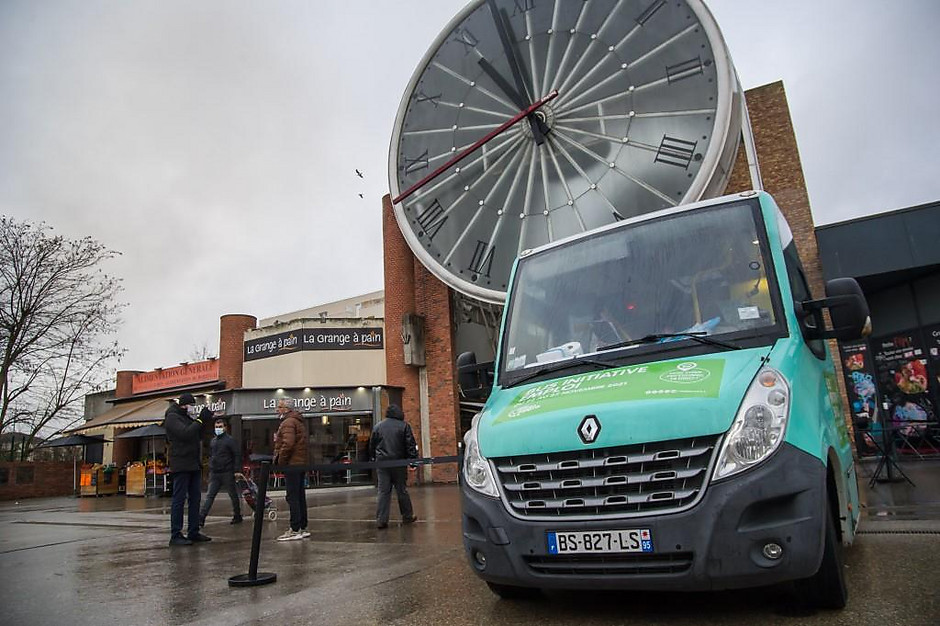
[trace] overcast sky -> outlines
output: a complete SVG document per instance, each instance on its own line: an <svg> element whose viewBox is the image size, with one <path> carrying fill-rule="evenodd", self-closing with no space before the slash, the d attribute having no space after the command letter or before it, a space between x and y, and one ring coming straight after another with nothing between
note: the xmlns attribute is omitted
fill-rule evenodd
<svg viewBox="0 0 940 626"><path fill-rule="evenodd" d="M44 220L69 238L90 235L124 254L105 269L125 280L127 308L120 338L129 351L120 369L153 369L187 360L197 345L217 351L219 315L244 312L263 318L383 288L380 198L387 193L387 154L393 121L403 90L425 50L465 0L330 1L174 0L0 0L0 213L22 219ZM773 2L714 0L707 2L723 32L745 89L782 79L786 87L816 223L820 225L940 199L937 146L940 141L939 3L935 0L780 0Z"/></svg>

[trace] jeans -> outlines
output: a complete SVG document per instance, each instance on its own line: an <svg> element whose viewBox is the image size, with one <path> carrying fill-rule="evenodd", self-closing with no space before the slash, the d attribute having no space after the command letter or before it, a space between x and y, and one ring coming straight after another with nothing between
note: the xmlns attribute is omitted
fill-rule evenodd
<svg viewBox="0 0 940 626"><path fill-rule="evenodd" d="M291 530L296 531L307 528L308 521L307 514L307 507L304 483L304 471L285 470L286 498L290 511L290 524Z"/></svg>
<svg viewBox="0 0 940 626"><path fill-rule="evenodd" d="M232 503L233 517L237 518L241 517L239 496L235 484L234 474L230 472L224 473L210 473L207 493L200 510L200 518L204 520L208 514L220 489L225 488Z"/></svg>
<svg viewBox="0 0 940 626"><path fill-rule="evenodd" d="M407 467L393 467L391 468L380 468L376 469L378 476L378 493L376 517L377 524L387 524L390 512L391 489L394 485L396 493L400 512L403 520L414 518L412 503L407 490Z"/></svg>
<svg viewBox="0 0 940 626"><path fill-rule="evenodd" d="M194 471L171 472L172 484L171 529L171 536L181 535L183 524L183 514L184 504L188 499L188 536L195 536L199 534L199 511L201 495L201 471Z"/></svg>

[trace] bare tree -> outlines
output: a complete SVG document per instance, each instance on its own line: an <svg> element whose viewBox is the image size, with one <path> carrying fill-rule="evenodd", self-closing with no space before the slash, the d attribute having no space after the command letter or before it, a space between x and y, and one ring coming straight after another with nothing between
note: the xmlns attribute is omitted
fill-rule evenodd
<svg viewBox="0 0 940 626"><path fill-rule="evenodd" d="M189 355L189 362L196 362L203 361L216 356L209 348L207 341L204 341L200 344L194 344L191 349Z"/></svg>
<svg viewBox="0 0 940 626"><path fill-rule="evenodd" d="M29 436L21 452L22 459L28 456L37 433L66 428L81 417L81 403L84 396L108 383L113 378L113 365L124 352L112 338L120 323L120 313L125 305L116 300L122 289L120 280L104 273L100 265L118 254L90 237L73 240L53 235L51 227L44 223L21 222L4 216L0 218L0 432L17 431Z"/></svg>

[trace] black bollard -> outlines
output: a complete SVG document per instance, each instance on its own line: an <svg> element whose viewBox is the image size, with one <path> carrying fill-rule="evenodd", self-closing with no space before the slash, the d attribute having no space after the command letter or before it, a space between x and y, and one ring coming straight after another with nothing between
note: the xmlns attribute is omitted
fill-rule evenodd
<svg viewBox="0 0 940 626"><path fill-rule="evenodd" d="M233 576L228 579L229 586L236 587L245 587L258 586L275 582L278 576L274 573L266 572L257 573L262 531L262 526L264 522L264 507L271 465L270 461L262 461L258 493L254 509L254 521L249 570L247 574Z"/></svg>

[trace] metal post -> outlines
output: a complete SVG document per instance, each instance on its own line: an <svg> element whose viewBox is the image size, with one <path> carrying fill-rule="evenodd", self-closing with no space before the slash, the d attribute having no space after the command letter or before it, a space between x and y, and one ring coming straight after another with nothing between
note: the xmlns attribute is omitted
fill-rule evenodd
<svg viewBox="0 0 940 626"><path fill-rule="evenodd" d="M270 461L261 461L261 473L259 478L258 493L254 508L254 521L249 569L247 574L233 576L228 579L229 586L238 587L245 587L258 586L275 582L278 576L274 573L266 572L257 573L262 531L262 526L264 522L264 506L271 465Z"/></svg>

